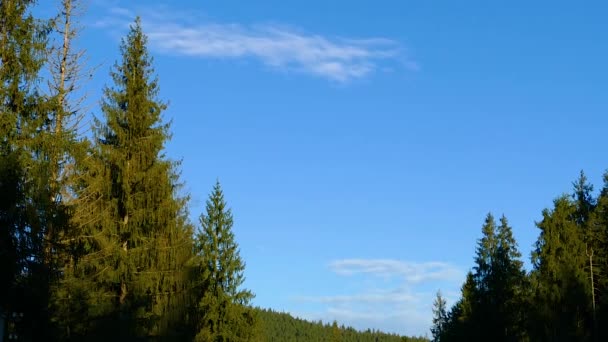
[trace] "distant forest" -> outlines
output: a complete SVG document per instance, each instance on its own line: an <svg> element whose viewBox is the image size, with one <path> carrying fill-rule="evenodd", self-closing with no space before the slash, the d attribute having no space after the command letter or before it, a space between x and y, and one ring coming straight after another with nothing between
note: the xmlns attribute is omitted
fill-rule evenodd
<svg viewBox="0 0 608 342"><path fill-rule="evenodd" d="M121 58L110 71L110 83L104 87L100 110L103 116L88 123L82 96L86 81L94 71L87 66L85 52L76 48L83 6L78 0L57 1L57 15L49 20L33 17L33 0L0 0L0 340L43 341L137 341L141 340L194 341L423 341L374 331L358 331L342 326L308 322L283 314L251 307L254 292L243 288L245 266L232 229L233 219L219 182L212 188L198 224L191 222L188 209L189 197L183 190L179 175L179 162L167 158L163 151L171 134L169 125L162 116L167 104L159 99L160 86L138 17L120 44Z"/></svg>

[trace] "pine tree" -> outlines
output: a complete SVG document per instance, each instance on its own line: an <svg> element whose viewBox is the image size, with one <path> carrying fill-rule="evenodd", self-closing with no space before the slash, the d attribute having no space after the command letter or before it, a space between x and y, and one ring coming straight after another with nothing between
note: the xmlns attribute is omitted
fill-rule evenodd
<svg viewBox="0 0 608 342"><path fill-rule="evenodd" d="M242 260L232 229L233 221L231 210L227 207L220 184L217 182L206 204L206 213L202 214L200 218L201 229L196 238L196 262L197 284L195 288L198 305L194 315L197 332L196 339L200 341L248 341L255 337L251 335L255 324L255 320L247 306L254 296L252 292L241 288L244 281L244 274L245 264Z"/></svg>
<svg viewBox="0 0 608 342"><path fill-rule="evenodd" d="M437 342L442 341L444 336L448 321L446 302L439 290L436 295L436 298L433 304L433 324L431 328L431 332L433 336L433 341Z"/></svg>
<svg viewBox="0 0 608 342"><path fill-rule="evenodd" d="M165 142L169 137L169 124L163 123L161 115L166 106L157 99L159 89L158 81L153 75L152 60L147 51L147 41L138 18L121 45L122 61L116 64L111 74L114 86L105 88L102 110L105 115L105 124L97 120L94 129L95 145L91 153L90 162L84 163L79 189L79 214L74 218L79 231L74 232L74 241L70 247L74 256L70 284L75 295L71 299L87 305L82 310L89 316L81 320L86 323L78 327L78 335L95 334L100 338L105 334L111 334L112 338L132 339L136 337L171 336L183 320L187 303L186 293L185 265L191 256L191 229L187 221L186 198L178 195L180 187L175 169L177 164L166 159L163 152Z"/></svg>

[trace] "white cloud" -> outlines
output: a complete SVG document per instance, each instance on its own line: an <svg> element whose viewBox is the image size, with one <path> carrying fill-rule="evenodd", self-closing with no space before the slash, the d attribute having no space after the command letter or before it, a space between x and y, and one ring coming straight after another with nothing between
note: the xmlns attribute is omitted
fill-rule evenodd
<svg viewBox="0 0 608 342"><path fill-rule="evenodd" d="M237 24L206 22L200 23L200 20L193 20L192 16L172 15L168 9L163 7L161 11L145 10L142 15L142 21L152 47L164 53L204 58L254 58L273 68L283 70L304 72L339 82L346 82L367 76L380 69L381 64L389 62L399 62L407 69L416 70L418 65L404 55L404 49L395 41L383 38L367 39L355 39L333 38L321 35L306 33L277 25L260 25L246 26ZM113 29L124 29L133 19L133 10L113 6L107 11L107 15L96 21L96 26Z"/></svg>
<svg viewBox="0 0 608 342"><path fill-rule="evenodd" d="M391 259L341 259L329 262L329 269L342 279L344 291L333 295L296 296L291 299L300 305L313 305L317 309L300 315L308 319L329 321L336 320L341 323L360 329L369 328L409 335L428 335L432 317L431 309L436 291L441 288L442 292L450 294L450 303L454 301L453 296L458 297L458 290L465 274L457 267L451 264L437 261L425 262L413 262Z"/></svg>
<svg viewBox="0 0 608 342"><path fill-rule="evenodd" d="M364 274L387 277L398 277L402 278L409 283L418 283L433 280L449 280L460 279L462 276L462 272L454 266L443 262L430 262L418 263L389 259L345 259L334 261L330 263L330 269L339 275L348 276L359 274Z"/></svg>

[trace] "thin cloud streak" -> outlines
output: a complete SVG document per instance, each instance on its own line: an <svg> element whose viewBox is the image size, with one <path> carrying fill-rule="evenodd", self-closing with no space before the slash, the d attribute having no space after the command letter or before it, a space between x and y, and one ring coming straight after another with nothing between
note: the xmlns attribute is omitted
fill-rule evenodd
<svg viewBox="0 0 608 342"><path fill-rule="evenodd" d="M209 22L201 24L190 18L180 19L170 14L163 16L148 10L142 14L142 21L152 47L163 53L205 58L254 58L275 69L307 73L342 83L365 77L380 69L382 63L399 62L407 69L418 70L417 64L404 55L404 49L395 41L383 38L361 39L330 38L322 35L305 33L276 25L263 25L245 26L237 24L215 23ZM133 11L125 8L113 7L108 10L108 14L97 21L95 26L101 28L122 29L132 21Z"/></svg>
<svg viewBox="0 0 608 342"><path fill-rule="evenodd" d="M359 274L363 274L387 277L398 277L402 278L408 283L417 283L434 280L459 280L462 276L462 272L457 268L447 263L439 262L430 262L418 263L389 259L344 259L331 262L329 266L332 271L339 275L346 276L351 276Z"/></svg>
<svg viewBox="0 0 608 342"><path fill-rule="evenodd" d="M352 295L319 296L303 296L295 297L294 300L306 302L329 303L397 303L401 302L408 303L416 302L418 298L412 294L401 291L382 291L384 292L364 293Z"/></svg>
<svg viewBox="0 0 608 342"><path fill-rule="evenodd" d="M386 331L404 334L427 334L431 321L431 307L437 286L449 286L459 284L464 276L462 270L451 264L437 261L423 262L414 262L392 259L360 259L355 258L335 260L329 263L329 269L336 275L346 278L350 285L360 289L356 293L310 296L295 296L290 298L295 302L318 306L315 312L309 312L306 317L312 319L334 319L361 329L373 327ZM452 303L455 293L448 291Z"/></svg>

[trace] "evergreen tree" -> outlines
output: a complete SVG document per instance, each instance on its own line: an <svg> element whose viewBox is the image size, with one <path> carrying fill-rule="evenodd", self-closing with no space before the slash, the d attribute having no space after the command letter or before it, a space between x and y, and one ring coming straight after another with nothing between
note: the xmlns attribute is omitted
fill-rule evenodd
<svg viewBox="0 0 608 342"><path fill-rule="evenodd" d="M498 245L496 233L496 223L492 214L490 212L486 217L482 230L482 237L479 241L476 253L473 277L475 288L472 304L472 319L475 323L480 325L480 329L479 333L487 339L497 338L496 333L500 329L498 319L494 314L497 304L497 299L494 292L495 288L495 277L496 273L494 267Z"/></svg>
<svg viewBox="0 0 608 342"><path fill-rule="evenodd" d="M587 275L585 270L586 258L583 237L576 221L579 216L576 204L571 201L566 195L556 199L552 210L544 209L543 218L537 225L541 232L535 246L532 259L534 267L533 275L535 286L535 316L532 333L533 340L556 341L587 340L589 336L589 321L590 295L587 284Z"/></svg>
<svg viewBox="0 0 608 342"><path fill-rule="evenodd" d="M53 270L50 280L50 302L51 320L58 329L57 338L70 338L73 321L77 321L82 315L82 307L80 301L70 299L74 295L70 280L73 275L71 271L74 260L70 242L74 237L72 216L78 211L78 198L74 196L75 184L79 176L78 169L86 156L88 141L79 137L79 128L84 115L82 105L85 96L79 94L86 79L90 77L92 70L86 69L83 50L78 50L75 45L80 30L78 19L83 13L83 5L81 0L60 0L57 17L53 19L52 43L47 64L50 78L47 82L49 102L49 120L45 127L52 139L48 149L50 201L55 210L54 219L49 226L46 236L45 257Z"/></svg>
<svg viewBox="0 0 608 342"><path fill-rule="evenodd" d="M433 324L431 328L431 332L433 336L433 341L438 342L443 340L443 335L444 335L448 320L446 304L445 300L442 296L440 291L438 291L435 300L433 304Z"/></svg>
<svg viewBox="0 0 608 342"><path fill-rule="evenodd" d="M601 341L608 339L608 243L608 171L603 175L604 184L598 197L596 207L590 220L590 224L597 235L596 245L593 254L589 253L589 262L593 268L593 272L589 271L594 277L595 301L597 305L597 320L595 326L597 329L597 336L596 340Z"/></svg>
<svg viewBox="0 0 608 342"><path fill-rule="evenodd" d="M40 78L40 70L44 64L48 29L47 23L32 16L31 8L35 2L31 0L0 1L0 198L0 239L1 289L0 312L23 314L18 333L21 338L42 339L47 331L47 315L49 266L44 257L45 239L53 211L49 204L48 163L45 158L50 139L43 129L48 118L46 110L47 100L37 92L36 85Z"/></svg>
<svg viewBox="0 0 608 342"><path fill-rule="evenodd" d="M453 308L445 326L444 332L439 335L443 340L454 341L470 340L477 341L487 340L508 341L521 341L526 339L524 310L523 306L526 296L526 277L515 240L512 235L512 231L505 217L501 219L498 227L492 215L488 214L482 228L482 237L479 241L476 254L474 272L468 274L467 279L462 289L462 298Z"/></svg>
<svg viewBox="0 0 608 342"><path fill-rule="evenodd" d="M331 327L332 332L331 337L331 342L341 342L342 340L342 335L340 327L338 325L336 320L334 320Z"/></svg>
<svg viewBox="0 0 608 342"><path fill-rule="evenodd" d="M242 260L232 229L233 221L231 210L227 207L219 182L217 182L206 204L206 213L202 214L200 218L201 229L196 238L196 273L198 278L195 290L198 297L198 305L194 316L197 332L196 339L202 341L247 341L252 339L251 333L255 320L247 306L254 296L252 292L241 288L244 281L244 274L245 264Z"/></svg>
<svg viewBox="0 0 608 342"><path fill-rule="evenodd" d="M169 124L163 123L161 115L166 106L157 99L159 88L157 79L153 76L152 61L146 49L147 40L138 18L121 45L122 61L116 64L111 74L115 86L105 88L102 110L105 115L105 123L97 121L94 128L95 142L89 162L83 165L83 173L79 188L79 213L74 219L79 231L74 232L74 242L70 247L74 256L70 282L74 295L72 300L87 304L83 310L88 315L78 329L78 334L94 334L101 339L105 334L129 340L135 337L168 336L175 333L185 314L182 309L187 306L185 272L185 264L191 256L191 230L187 221L186 198L178 196L179 186L175 163L166 159L163 152L165 142L169 137Z"/></svg>
<svg viewBox="0 0 608 342"><path fill-rule="evenodd" d="M476 288L474 278L472 272L468 272L464 283L461 288L461 297L450 310L443 332L441 336L442 341L477 341L482 339L479 336L479 330L478 326L474 324L473 307L476 300Z"/></svg>
<svg viewBox="0 0 608 342"><path fill-rule="evenodd" d="M498 228L496 254L494 258L493 269L493 296L496 300L495 315L498 316L498 323L503 333L502 340L515 341L521 341L526 339L525 326L525 312L527 311L525 307L525 302L528 297L527 288L528 290L526 274L523 268L523 263L510 227L505 216L502 216Z"/></svg>

